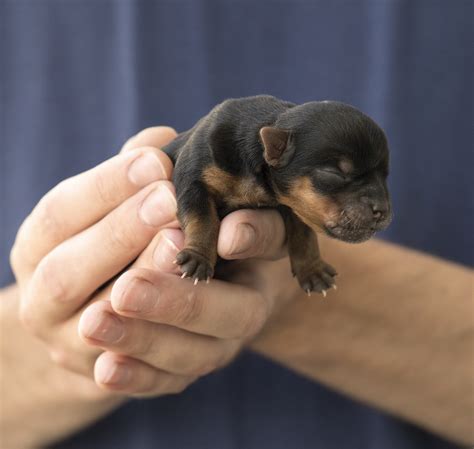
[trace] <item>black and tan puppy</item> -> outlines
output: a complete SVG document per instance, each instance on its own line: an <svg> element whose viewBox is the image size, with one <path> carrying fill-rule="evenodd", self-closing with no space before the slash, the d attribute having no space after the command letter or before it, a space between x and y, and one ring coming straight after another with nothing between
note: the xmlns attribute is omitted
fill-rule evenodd
<svg viewBox="0 0 474 449"><path fill-rule="evenodd" d="M193 277L195 282L212 278L217 258L217 242L220 219L233 210L245 208L279 208L285 221L291 267L301 286L309 295L311 291L323 292L334 285L335 270L320 258L316 233L320 232L347 242L361 242L370 238L375 232L386 228L391 219L391 208L386 183L389 156L385 135L375 122L355 108L339 102L313 102L297 105L269 96L261 96L227 100L217 106L191 129L182 133L164 149L174 162L174 183L177 191L178 217L185 234L185 247L176 258L184 277Z"/></svg>

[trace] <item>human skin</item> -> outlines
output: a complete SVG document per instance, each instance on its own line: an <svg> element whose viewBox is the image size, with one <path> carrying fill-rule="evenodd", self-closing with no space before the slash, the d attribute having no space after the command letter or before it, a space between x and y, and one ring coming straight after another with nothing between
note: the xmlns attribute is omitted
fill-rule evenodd
<svg viewBox="0 0 474 449"><path fill-rule="evenodd" d="M376 240L353 246L324 239L320 245L340 272L337 292L332 292L328 301L295 301L283 309L251 344L252 349L310 378L407 420L455 442L472 446L474 442L474 366L474 320L473 271L465 267L388 243Z"/></svg>
<svg viewBox="0 0 474 449"><path fill-rule="evenodd" d="M38 446L59 438L81 427L131 396L155 396L180 392L197 378L229 362L246 342L261 330L277 303L276 296L268 299L253 288L221 281L195 287L174 274L177 267L171 263L183 238L175 220L176 204L172 185L169 181L172 166L165 154L156 149L174 137L174 130L160 128L144 131L123 148L122 154L84 173L62 182L43 198L21 226L11 254L11 262L18 284L2 291L2 329L4 333L2 352L4 362L2 403L9 412L2 414L3 437L7 447ZM169 319L171 325L121 318L125 336L107 352L103 351L113 333L103 322L112 316L110 297L116 298L121 286L134 285L134 280L126 278L139 266L143 275L158 277L181 293L181 300L162 301L164 323ZM267 210L257 219L280 239L265 247L271 257L283 254L284 231L270 229L280 224L271 218L277 213ZM126 267L130 268L114 286L110 281ZM184 308L186 304L198 306L205 297L206 309ZM282 290L282 301L292 296L288 287ZM126 370L129 382L118 379ZM31 394L25 394L25 384L31 385ZM138 165L144 172L129 171ZM18 423L29 423L30 432ZM222 233L233 236L234 232L230 229ZM147 160L139 162L138 156L145 156ZM99 330L99 339L92 331ZM25 357L31 348L31 357Z"/></svg>
<svg viewBox="0 0 474 449"><path fill-rule="evenodd" d="M3 371L2 396L4 407L1 422L6 447L36 447L78 430L131 396L156 396L180 391L197 378L229 362L245 344L291 368L458 441L471 442L470 418L472 411L470 355L472 348L472 330L470 289L472 276L469 270L377 241L354 247L324 240L325 251L342 274L337 292L332 292L328 300L302 297L289 269L284 250L284 229L278 214L271 211L239 211L223 220L218 250L223 257L245 259L232 267L226 283L218 280L196 286L174 275L176 268L171 262L184 241L181 232L175 228L172 200L157 225L145 230L141 221L127 220L128 229L114 230L112 223L121 223L155 185L130 191L116 201L122 179L116 175L112 189L106 188L104 175L93 187L100 186L100 198L106 199L109 221L103 234L96 229L104 212L96 212L93 226L78 222L72 209L62 220L38 220L46 226L77 226L74 233L63 231L59 240L25 238L29 251L21 252L21 234L29 230L25 224L11 256L19 284L3 291L1 321L3 332L1 355L8 369ZM173 131L152 129L140 134L125 145L124 153L137 148L163 146ZM135 264L117 280L88 298L98 287L111 278L139 254ZM69 275L75 279L71 289L66 272L57 277L57 267L80 267ZM64 210L69 201L61 203L60 191L47 211ZM88 258L101 269L93 276L97 285L85 285L91 276ZM171 167L162 159L162 179L169 177ZM246 243L252 248L233 256L229 254ZM104 243L111 258L100 259ZM69 194L76 190L63 183L62 190ZM445 298L456 305L447 312ZM158 151L149 148L141 150L162 156ZM165 181L159 181L172 193L172 186ZM109 325L118 322L122 332ZM27 328L19 325L18 314Z"/></svg>

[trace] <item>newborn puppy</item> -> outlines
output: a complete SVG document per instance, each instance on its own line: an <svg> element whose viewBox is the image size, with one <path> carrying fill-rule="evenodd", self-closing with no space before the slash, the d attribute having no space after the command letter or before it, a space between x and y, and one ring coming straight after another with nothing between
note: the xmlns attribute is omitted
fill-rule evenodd
<svg viewBox="0 0 474 449"><path fill-rule="evenodd" d="M361 242L370 238L375 232L386 228L391 220L391 208L386 182L389 158L386 137L374 121L353 107L342 103L329 101L313 102L297 105L270 96L263 95L251 97L227 100L217 106L191 129L178 135L176 139L163 149L175 163L173 179L177 191L178 217L185 235L185 247L177 256L176 262L180 267L184 277L193 277L195 282L212 278L217 258L217 243L220 221L225 215L237 209L248 208L277 208L284 218L291 267L302 288L309 294L313 291L325 293L327 288L334 287L336 271L321 259L316 234L320 232L346 242Z"/></svg>

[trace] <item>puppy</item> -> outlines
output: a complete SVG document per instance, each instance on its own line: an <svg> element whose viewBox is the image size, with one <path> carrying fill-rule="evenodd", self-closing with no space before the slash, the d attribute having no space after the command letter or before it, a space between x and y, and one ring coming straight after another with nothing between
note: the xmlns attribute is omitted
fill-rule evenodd
<svg viewBox="0 0 474 449"><path fill-rule="evenodd" d="M348 242L361 242L370 238L375 232L386 228L391 220L391 207L386 183L389 159L387 141L384 133L375 122L352 106L332 101L313 102L297 105L269 96L262 95L251 97L227 100L215 107L191 129L178 135L176 139L163 149L175 163L173 179L177 191L178 217L185 235L185 247L177 256L176 261L185 277L192 277L195 283L213 276L217 258L217 243L220 221L226 214L241 208L277 208L282 214L285 224L292 272L308 295L313 291L326 294L326 290L335 286L336 271L321 259L318 247L317 233L323 233L331 237Z"/></svg>

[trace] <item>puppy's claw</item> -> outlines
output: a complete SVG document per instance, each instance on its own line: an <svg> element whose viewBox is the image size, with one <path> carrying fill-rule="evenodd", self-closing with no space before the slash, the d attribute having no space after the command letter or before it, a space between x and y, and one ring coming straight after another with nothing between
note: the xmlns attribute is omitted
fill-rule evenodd
<svg viewBox="0 0 474 449"><path fill-rule="evenodd" d="M311 290L310 289L306 289L307 296L310 297L311 295Z"/></svg>
<svg viewBox="0 0 474 449"><path fill-rule="evenodd" d="M172 263L175 265L177 264L177 260L175 258L175 261L174 259Z"/></svg>
<svg viewBox="0 0 474 449"><path fill-rule="evenodd" d="M181 275L181 279L184 279L187 275L187 273L185 272Z"/></svg>
<svg viewBox="0 0 474 449"><path fill-rule="evenodd" d="M194 280L194 286L196 286L198 284L199 280L200 279L196 278Z"/></svg>
<svg viewBox="0 0 474 449"><path fill-rule="evenodd" d="M210 282L210 277L207 277L206 282L206 284L209 284Z"/></svg>
<svg viewBox="0 0 474 449"><path fill-rule="evenodd" d="M332 288L335 290L337 290L337 288L336 284L333 284Z"/></svg>
<svg viewBox="0 0 474 449"><path fill-rule="evenodd" d="M305 264L301 261L299 261L297 266L292 268L295 273L296 271L298 281L303 290L307 293L309 288L319 294L322 294L325 298L327 295L327 291L335 284L334 277L335 270L323 261L319 259L308 262Z"/></svg>

